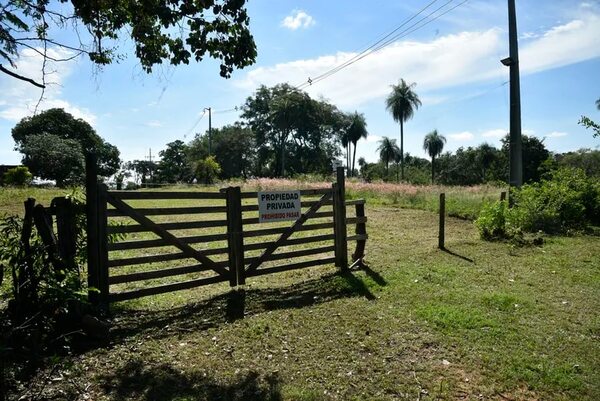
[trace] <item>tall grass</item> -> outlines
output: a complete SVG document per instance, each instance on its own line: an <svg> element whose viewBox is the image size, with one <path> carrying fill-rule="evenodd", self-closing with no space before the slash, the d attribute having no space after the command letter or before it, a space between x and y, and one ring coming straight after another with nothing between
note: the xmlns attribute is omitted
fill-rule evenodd
<svg viewBox="0 0 600 401"><path fill-rule="evenodd" d="M406 208L426 210L437 212L439 203L439 193L446 193L446 210L450 216L472 220L476 219L484 203L499 199L501 192L507 188L487 185L466 186L416 185L400 183L387 183L383 182L367 183L351 179L346 182L347 199L363 198L374 204L391 205ZM322 181L259 178L248 180L242 184L244 189L253 190L263 190L319 188L329 188L332 182Z"/></svg>

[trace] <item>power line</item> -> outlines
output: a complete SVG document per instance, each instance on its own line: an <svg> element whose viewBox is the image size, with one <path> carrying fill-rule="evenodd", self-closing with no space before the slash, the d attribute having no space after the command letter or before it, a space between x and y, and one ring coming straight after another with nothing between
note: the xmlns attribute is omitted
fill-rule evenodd
<svg viewBox="0 0 600 401"><path fill-rule="evenodd" d="M193 125L184 136L184 139L192 132L201 120L202 120L206 113L206 109L204 109L202 114L196 121Z"/></svg>
<svg viewBox="0 0 600 401"><path fill-rule="evenodd" d="M461 2L428 20L427 19L454 1L455 0L449 0L441 6L436 9L402 31L394 35L377 46L372 46L370 51L359 54L347 61L318 76L317 78L313 79L309 78L308 81L296 87L300 90L325 79L331 76L345 68L382 49L388 46L392 43L418 30L440 18L444 15L450 12L467 2L469 0L464 0ZM430 3L414 16L409 20L411 20L422 12L433 3Z"/></svg>
<svg viewBox="0 0 600 401"><path fill-rule="evenodd" d="M405 20L398 26L387 34L382 37L374 43L369 46L356 55L330 70L314 78L309 78L307 82L304 82L295 86L300 89L300 86L304 86L309 85L316 80L318 80L330 72L335 71L342 69L351 62L355 59L368 52L373 48L392 35L423 12L439 0L433 0L422 8L415 14L411 17Z"/></svg>

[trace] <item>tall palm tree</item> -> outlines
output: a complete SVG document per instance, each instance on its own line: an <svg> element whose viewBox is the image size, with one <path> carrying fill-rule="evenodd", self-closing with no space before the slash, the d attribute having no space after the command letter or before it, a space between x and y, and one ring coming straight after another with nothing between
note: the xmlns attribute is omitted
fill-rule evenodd
<svg viewBox="0 0 600 401"><path fill-rule="evenodd" d="M425 136L423 145L423 149L428 152L429 155L432 159L432 184L434 183L435 163L435 158L440 155L446 142L446 138L438 133L436 129Z"/></svg>
<svg viewBox="0 0 600 401"><path fill-rule="evenodd" d="M347 135L349 142L351 142L353 146L352 169L352 176L354 176L354 171L356 158L356 154L357 142L362 138L366 138L368 134L366 127L367 125L365 119L364 114L355 111L350 117L350 124L347 130Z"/></svg>
<svg viewBox="0 0 600 401"><path fill-rule="evenodd" d="M395 139L391 139L388 137L383 137L381 141L379 141L379 145L377 149L379 153L381 161L385 163L386 169L386 177L389 173L389 163L392 162L400 151L398 147Z"/></svg>
<svg viewBox="0 0 600 401"><path fill-rule="evenodd" d="M346 151L346 161L347 173L349 177L350 156L350 152L351 142L350 142L347 130L343 130L340 135L340 138L342 146Z"/></svg>
<svg viewBox="0 0 600 401"><path fill-rule="evenodd" d="M395 121L400 123L400 141L401 163L401 178L404 179L404 160L403 137L403 123L413 117L414 113L418 108L422 104L418 96L412 89L417 85L414 83L408 84L401 78L398 85L391 85L392 91L386 100L386 107L388 111L390 111Z"/></svg>

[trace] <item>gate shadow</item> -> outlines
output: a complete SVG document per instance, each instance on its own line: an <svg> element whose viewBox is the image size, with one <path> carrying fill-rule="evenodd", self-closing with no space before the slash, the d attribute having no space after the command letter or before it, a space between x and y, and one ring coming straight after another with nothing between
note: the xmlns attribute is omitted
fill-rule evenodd
<svg viewBox="0 0 600 401"><path fill-rule="evenodd" d="M187 400L191 401L208 400L220 400L235 401L239 400L278 401L282 399L280 387L280 380L276 372L265 376L252 371L243 375L236 375L235 379L225 383L222 379L218 380L198 371L185 372L166 363L150 365L145 361L138 359L134 359L113 372L100 376L101 386L105 393L115 400L123 401L135 398L150 401L164 401Z"/></svg>
<svg viewBox="0 0 600 401"><path fill-rule="evenodd" d="M323 303L342 298L362 296L370 300L376 299L363 281L351 272L331 274L285 287L258 289L236 289L190 305L158 311L145 311L121 309L115 312L114 319L115 326L111 331L111 342L118 343L129 337L142 334L151 338L161 338L182 332L203 331L248 316L272 310L300 308Z"/></svg>

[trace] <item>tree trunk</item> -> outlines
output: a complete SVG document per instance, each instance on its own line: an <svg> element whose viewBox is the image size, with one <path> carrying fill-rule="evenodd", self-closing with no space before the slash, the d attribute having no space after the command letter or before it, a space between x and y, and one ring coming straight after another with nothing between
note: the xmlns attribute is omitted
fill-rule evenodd
<svg viewBox="0 0 600 401"><path fill-rule="evenodd" d="M350 177L350 173L351 155L350 157L351 151L351 144L352 143L348 142L346 155L347 157L346 164L347 168L346 175L348 177Z"/></svg>
<svg viewBox="0 0 600 401"><path fill-rule="evenodd" d="M432 180L431 182L433 186L434 183L434 166L435 156L432 156L432 173L431 180Z"/></svg>
<svg viewBox="0 0 600 401"><path fill-rule="evenodd" d="M403 120L402 118L400 122L401 130L401 142L400 146L401 158L401 178L403 182L404 180L404 160L403 141Z"/></svg>
<svg viewBox="0 0 600 401"><path fill-rule="evenodd" d="M356 159L356 143L354 143L353 155L352 166L352 174L350 175L354 176L355 163Z"/></svg>

